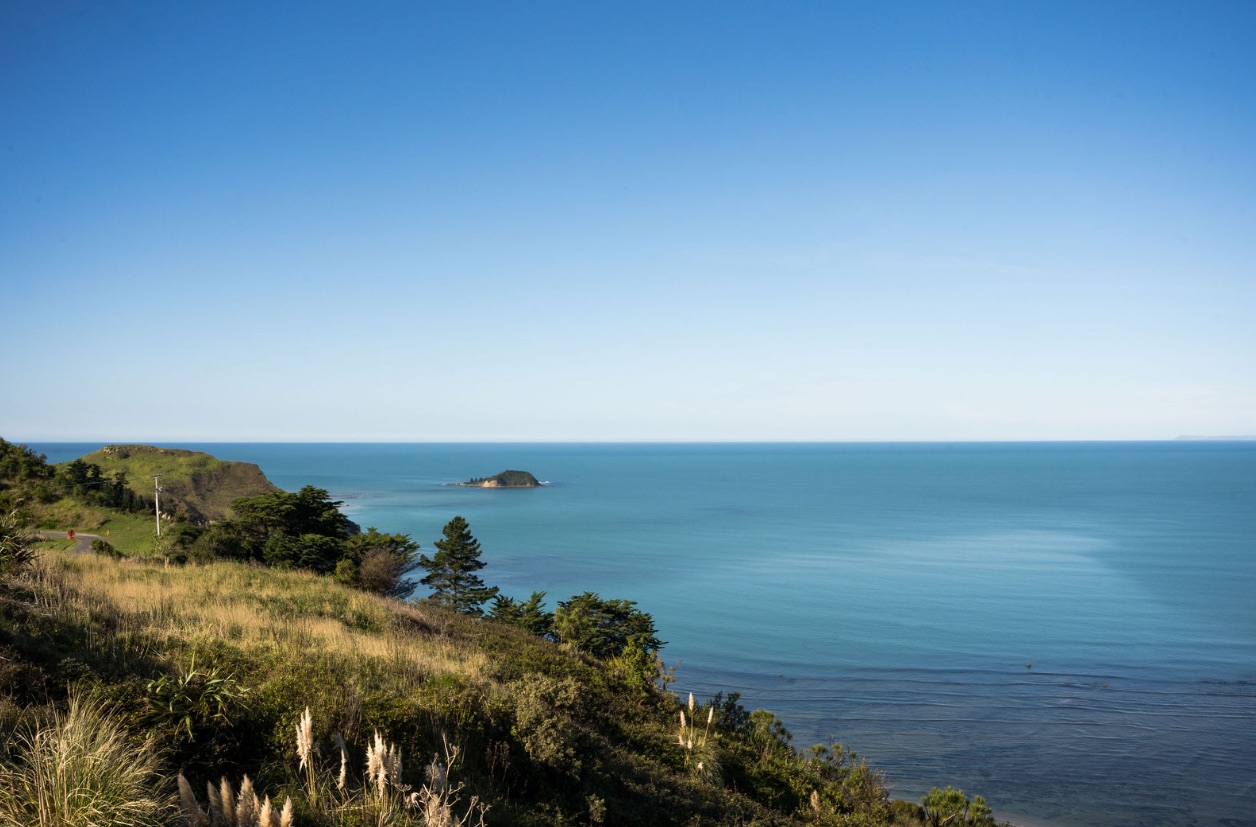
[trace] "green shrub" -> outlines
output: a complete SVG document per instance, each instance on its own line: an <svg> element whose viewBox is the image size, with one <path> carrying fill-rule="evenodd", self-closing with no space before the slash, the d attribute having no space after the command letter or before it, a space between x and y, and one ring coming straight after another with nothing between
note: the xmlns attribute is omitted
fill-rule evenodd
<svg viewBox="0 0 1256 827"><path fill-rule="evenodd" d="M110 543L101 539L96 539L91 542L91 548L94 553L116 559L120 559L123 555Z"/></svg>
<svg viewBox="0 0 1256 827"><path fill-rule="evenodd" d="M946 824L952 827L992 827L995 823L992 812L981 796L976 796L971 801L963 791L947 786L944 790L934 787L924 797L921 802L925 812L926 823L932 827L941 827Z"/></svg>
<svg viewBox="0 0 1256 827"><path fill-rule="evenodd" d="M538 675L511 685L509 694L514 700L514 721L513 734L534 762L550 770L575 777L579 776L582 768L581 753L582 732L577 723L582 699L580 684L570 677L557 679Z"/></svg>

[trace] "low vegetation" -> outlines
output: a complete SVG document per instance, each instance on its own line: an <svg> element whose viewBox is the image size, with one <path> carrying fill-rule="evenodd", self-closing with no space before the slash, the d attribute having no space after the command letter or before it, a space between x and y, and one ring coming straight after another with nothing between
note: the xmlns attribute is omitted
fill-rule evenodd
<svg viewBox="0 0 1256 827"><path fill-rule="evenodd" d="M922 805L891 801L880 775L839 744L796 750L783 723L768 711L746 709L735 692L701 701L672 694L652 617L630 602L585 592L546 611L542 592L520 602L482 586L480 547L461 518L452 519L434 557L414 556L418 546L403 535L352 533L327 507L326 493L312 490L242 504L232 534L246 553L219 556L198 545L213 529L189 533L164 553L76 553L48 548L5 569L0 579L0 825L222 825L270 827L363 827L367 825L790 825L993 824L987 807L955 790L935 791ZM367 548L429 574L434 599L406 602L403 594L363 584ZM11 534L29 550L21 509L10 508ZM278 555L291 541L317 554ZM18 486L9 477L1 496L13 501ZM323 530L294 532L290 519ZM397 583L390 568L380 581Z"/></svg>

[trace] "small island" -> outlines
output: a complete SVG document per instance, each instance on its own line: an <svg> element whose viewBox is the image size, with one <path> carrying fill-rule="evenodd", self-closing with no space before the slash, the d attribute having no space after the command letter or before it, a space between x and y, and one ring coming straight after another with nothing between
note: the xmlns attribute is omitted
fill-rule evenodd
<svg viewBox="0 0 1256 827"><path fill-rule="evenodd" d="M486 488L531 488L540 487L541 483L529 472L516 470L506 470L493 476L477 478L454 484L460 486Z"/></svg>

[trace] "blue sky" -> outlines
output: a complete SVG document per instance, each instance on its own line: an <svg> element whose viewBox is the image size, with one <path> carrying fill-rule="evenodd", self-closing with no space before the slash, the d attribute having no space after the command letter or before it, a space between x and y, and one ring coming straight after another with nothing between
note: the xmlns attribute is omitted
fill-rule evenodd
<svg viewBox="0 0 1256 827"><path fill-rule="evenodd" d="M0 433L13 441L482 440L875 440L1144 439L1256 433L1256 3L232 3L12 2L0 5Z"/></svg>

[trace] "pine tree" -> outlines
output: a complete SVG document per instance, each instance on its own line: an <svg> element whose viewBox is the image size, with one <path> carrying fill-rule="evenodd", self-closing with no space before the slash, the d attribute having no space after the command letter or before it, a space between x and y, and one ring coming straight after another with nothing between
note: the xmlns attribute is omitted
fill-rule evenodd
<svg viewBox="0 0 1256 827"><path fill-rule="evenodd" d="M467 614L483 615L482 604L496 596L498 587L486 587L482 579L474 573L486 565L480 559L480 544L470 533L468 523L460 516L456 516L443 528L443 539L434 542L437 552L432 558L422 553L418 559L418 566L429 573L419 582L432 589L431 601Z"/></svg>

